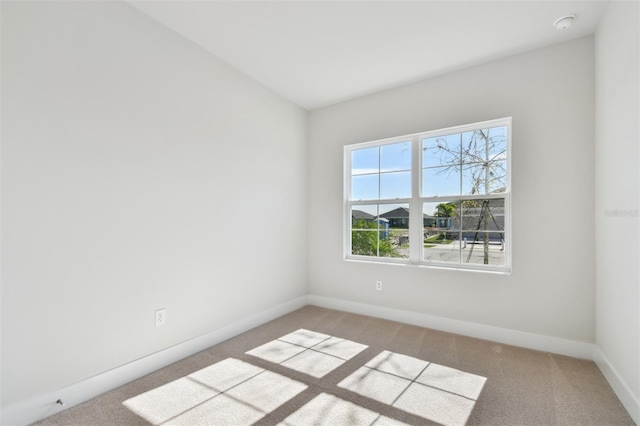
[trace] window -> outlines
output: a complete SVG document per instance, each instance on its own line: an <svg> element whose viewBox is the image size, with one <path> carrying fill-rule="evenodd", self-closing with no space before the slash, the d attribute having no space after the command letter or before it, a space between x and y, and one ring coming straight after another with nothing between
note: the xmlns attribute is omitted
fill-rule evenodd
<svg viewBox="0 0 640 426"><path fill-rule="evenodd" d="M456 268L510 271L510 147L511 119L507 118L441 130L426 132L395 138L345 146L345 255L347 259L443 266Z"/></svg>

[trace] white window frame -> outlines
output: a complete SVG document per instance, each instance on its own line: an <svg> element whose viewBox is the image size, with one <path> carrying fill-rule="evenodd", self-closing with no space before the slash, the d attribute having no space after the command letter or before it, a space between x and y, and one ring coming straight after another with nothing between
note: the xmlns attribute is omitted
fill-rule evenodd
<svg viewBox="0 0 640 426"><path fill-rule="evenodd" d="M511 201L511 165L512 151L511 146L512 118L503 118L396 137L348 145L344 146L344 183L343 246L345 260L444 268L453 269L510 273L512 262ZM507 166L505 191L500 193L427 197L422 197L422 148L421 143L423 139L501 126L505 126L507 130ZM447 262L424 260L423 248L423 207L425 202L446 202L456 200L473 200L504 199L504 243L505 265L493 265ZM395 199L351 200L351 153L356 150L410 141L412 146L411 167L411 197ZM409 259L358 255L351 254L351 229L352 223L351 210L353 205L382 205L385 204L408 204L410 213L409 220Z"/></svg>

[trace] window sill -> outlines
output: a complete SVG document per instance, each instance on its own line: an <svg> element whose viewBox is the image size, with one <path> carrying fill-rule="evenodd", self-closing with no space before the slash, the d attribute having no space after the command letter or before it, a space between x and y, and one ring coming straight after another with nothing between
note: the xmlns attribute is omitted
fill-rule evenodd
<svg viewBox="0 0 640 426"><path fill-rule="evenodd" d="M344 261L348 262L381 265L412 267L427 269L441 270L484 273L502 275L511 275L511 268L505 267L493 267L489 268L480 266L472 266L452 265L436 263L414 263L405 259L353 257L345 257Z"/></svg>

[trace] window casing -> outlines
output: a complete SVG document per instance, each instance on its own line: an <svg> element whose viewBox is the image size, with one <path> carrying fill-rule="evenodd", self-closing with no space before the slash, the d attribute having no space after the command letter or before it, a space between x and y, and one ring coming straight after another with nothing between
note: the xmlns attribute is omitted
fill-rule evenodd
<svg viewBox="0 0 640 426"><path fill-rule="evenodd" d="M510 173L511 119L506 118L462 126L346 146L344 150L345 216L344 250L346 259L508 272L511 267Z"/></svg>

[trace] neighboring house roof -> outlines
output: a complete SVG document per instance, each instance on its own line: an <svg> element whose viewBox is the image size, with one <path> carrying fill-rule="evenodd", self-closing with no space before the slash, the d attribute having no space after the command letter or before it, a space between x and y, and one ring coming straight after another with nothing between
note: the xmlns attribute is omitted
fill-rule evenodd
<svg viewBox="0 0 640 426"><path fill-rule="evenodd" d="M381 215L381 217L385 218L390 219L409 218L409 210L406 208L400 207L388 212ZM423 218L426 219L437 219L437 217L432 216L425 214L423 214Z"/></svg>
<svg viewBox="0 0 640 426"><path fill-rule="evenodd" d="M396 219L409 218L409 208L400 207L385 213L381 215L380 216L387 219Z"/></svg>
<svg viewBox="0 0 640 426"><path fill-rule="evenodd" d="M352 210L352 218L357 219L371 220L375 219L375 216L360 210Z"/></svg>

